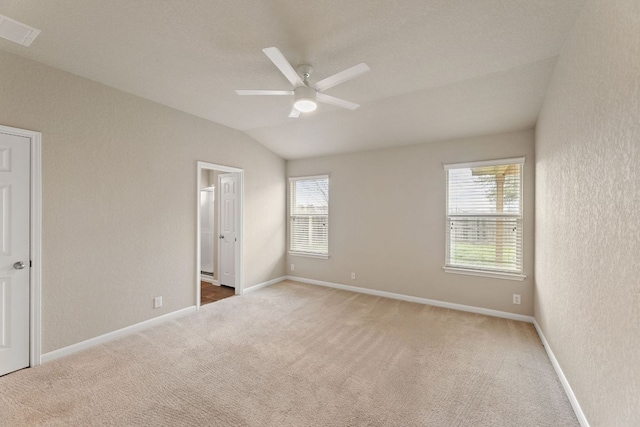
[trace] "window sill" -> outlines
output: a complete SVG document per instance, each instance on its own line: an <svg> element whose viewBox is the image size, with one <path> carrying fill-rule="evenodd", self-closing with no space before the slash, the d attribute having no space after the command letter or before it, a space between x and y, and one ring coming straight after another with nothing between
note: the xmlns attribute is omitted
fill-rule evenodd
<svg viewBox="0 0 640 427"><path fill-rule="evenodd" d="M523 281L527 276L520 274L509 273L493 272L481 270L468 269L464 268L450 267L444 266L443 270L448 273L467 275L485 277L501 279L519 281Z"/></svg>
<svg viewBox="0 0 640 427"><path fill-rule="evenodd" d="M324 259L328 259L330 255L314 254L288 251L288 254L294 256L311 258Z"/></svg>

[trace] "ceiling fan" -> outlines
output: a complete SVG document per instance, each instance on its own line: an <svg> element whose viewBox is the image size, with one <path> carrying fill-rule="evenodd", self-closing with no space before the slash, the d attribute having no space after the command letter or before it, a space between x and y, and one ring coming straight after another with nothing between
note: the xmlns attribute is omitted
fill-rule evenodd
<svg viewBox="0 0 640 427"><path fill-rule="evenodd" d="M293 90L236 90L237 95L261 95L294 96L294 105L288 117L299 117L300 113L313 112L317 107L317 102L321 102L352 110L356 109L361 105L322 93L326 90L370 71L369 67L364 63L359 64L312 84L307 81L314 69L309 65L300 65L296 70L287 60L277 47L269 47L262 50L293 86Z"/></svg>

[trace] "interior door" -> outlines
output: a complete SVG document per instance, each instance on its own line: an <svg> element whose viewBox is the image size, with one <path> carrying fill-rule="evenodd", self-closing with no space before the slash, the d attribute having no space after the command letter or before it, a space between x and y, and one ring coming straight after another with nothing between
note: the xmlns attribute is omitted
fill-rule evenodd
<svg viewBox="0 0 640 427"><path fill-rule="evenodd" d="M30 138L0 132L0 376L8 373L29 366L30 279L29 239L30 231Z"/></svg>
<svg viewBox="0 0 640 427"><path fill-rule="evenodd" d="M220 284L231 287L236 287L236 248L238 229L237 219L238 177L234 172L229 174L221 174L218 179L220 200L219 227L220 233L219 237L220 241L219 250L220 255L219 268L219 276Z"/></svg>

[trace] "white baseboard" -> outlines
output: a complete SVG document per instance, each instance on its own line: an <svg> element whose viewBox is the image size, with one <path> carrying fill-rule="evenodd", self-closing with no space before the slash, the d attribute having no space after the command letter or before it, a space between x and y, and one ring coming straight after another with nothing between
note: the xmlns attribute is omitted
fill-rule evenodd
<svg viewBox="0 0 640 427"><path fill-rule="evenodd" d="M278 283L286 279L286 275L281 277L277 278L264 282L254 285L248 288L244 289L243 293L249 293L268 286Z"/></svg>
<svg viewBox="0 0 640 427"><path fill-rule="evenodd" d="M114 331L78 343L41 355L40 363L46 363L57 359L89 348L112 340L138 331L164 322L173 319L177 318L196 311L196 306L191 306L166 314Z"/></svg>
<svg viewBox="0 0 640 427"><path fill-rule="evenodd" d="M382 291L345 285L293 276L285 276L285 279L310 284L334 288L354 292L383 297L445 308L503 318L530 323L533 323L534 317L484 308L453 303L429 299Z"/></svg>
<svg viewBox="0 0 640 427"><path fill-rule="evenodd" d="M579 422L582 427L590 427L587 419L568 381L561 368L540 327L535 319L533 323L551 362L569 400Z"/></svg>
<svg viewBox="0 0 640 427"><path fill-rule="evenodd" d="M200 279L200 280L204 282L214 284L212 285L220 286L220 282L214 279L210 276L201 274Z"/></svg>

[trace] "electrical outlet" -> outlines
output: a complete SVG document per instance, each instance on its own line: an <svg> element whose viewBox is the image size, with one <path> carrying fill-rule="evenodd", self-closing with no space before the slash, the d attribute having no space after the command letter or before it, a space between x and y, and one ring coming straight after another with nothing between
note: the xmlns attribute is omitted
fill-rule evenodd
<svg viewBox="0 0 640 427"><path fill-rule="evenodd" d="M162 296L159 296L154 298L154 309L156 309L162 307L163 303L162 298Z"/></svg>
<svg viewBox="0 0 640 427"><path fill-rule="evenodd" d="M290 266L290 270L293 271L295 270L295 265L292 263Z"/></svg>
<svg viewBox="0 0 640 427"><path fill-rule="evenodd" d="M351 279L354 280L356 279L356 275L355 272L351 272Z"/></svg>
<svg viewBox="0 0 640 427"><path fill-rule="evenodd" d="M513 294L513 304L521 304L521 295L517 294Z"/></svg>

